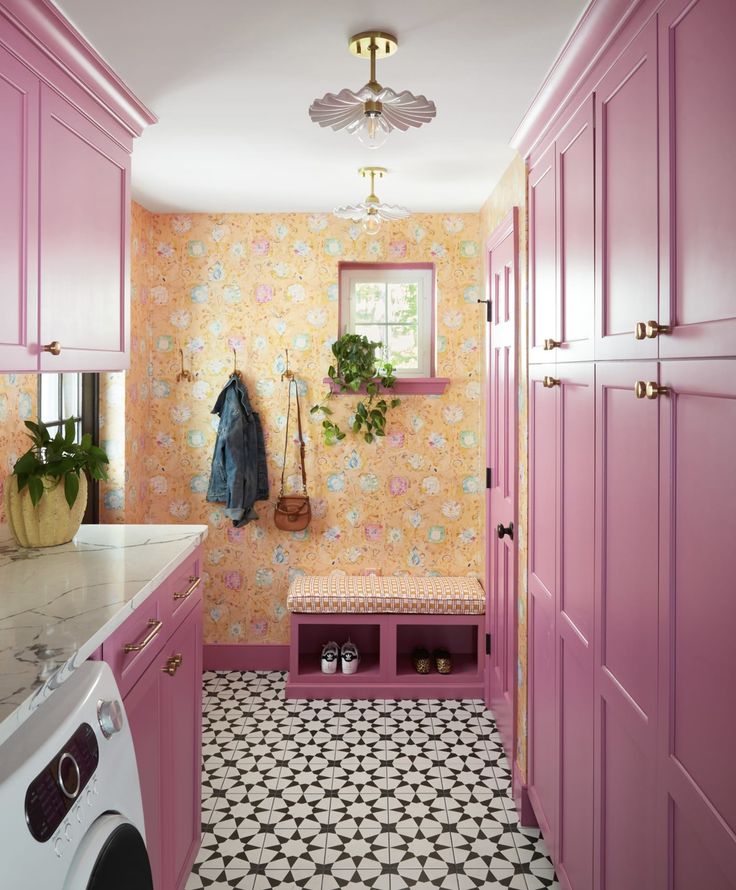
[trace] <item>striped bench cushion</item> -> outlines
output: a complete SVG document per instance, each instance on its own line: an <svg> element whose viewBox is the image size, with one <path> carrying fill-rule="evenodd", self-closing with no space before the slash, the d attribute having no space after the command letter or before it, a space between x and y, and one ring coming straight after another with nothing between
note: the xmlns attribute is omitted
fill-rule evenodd
<svg viewBox="0 0 736 890"><path fill-rule="evenodd" d="M299 613L390 613L479 615L485 613L485 593L479 581L471 577L450 577L308 575L295 578L288 589L287 604L289 611Z"/></svg>

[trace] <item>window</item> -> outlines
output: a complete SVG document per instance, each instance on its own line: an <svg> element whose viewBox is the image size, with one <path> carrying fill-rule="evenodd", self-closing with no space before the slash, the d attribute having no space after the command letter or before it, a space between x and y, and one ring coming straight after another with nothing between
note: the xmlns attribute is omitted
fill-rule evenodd
<svg viewBox="0 0 736 890"><path fill-rule="evenodd" d="M75 439L78 443L86 432L92 436L93 442L98 443L98 375L91 373L43 373L38 375L38 416L47 426L52 437L60 429L67 418L72 417L75 422L76 432ZM83 521L87 523L96 523L98 519L98 482L91 480L87 508Z"/></svg>
<svg viewBox="0 0 736 890"><path fill-rule="evenodd" d="M434 270L431 264L385 266L360 264L342 264L340 271L340 300L341 334L347 332L364 335L383 344L382 358L393 365L397 378L433 378L435 373L434 350Z"/></svg>

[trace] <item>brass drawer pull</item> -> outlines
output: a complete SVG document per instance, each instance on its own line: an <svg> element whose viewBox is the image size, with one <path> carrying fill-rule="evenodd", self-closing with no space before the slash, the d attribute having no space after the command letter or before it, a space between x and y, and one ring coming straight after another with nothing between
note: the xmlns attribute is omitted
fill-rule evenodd
<svg viewBox="0 0 736 890"><path fill-rule="evenodd" d="M550 351L556 348L558 348L562 345L561 341L556 340L548 338L544 340L543 350Z"/></svg>
<svg viewBox="0 0 736 890"><path fill-rule="evenodd" d="M190 585L185 592L174 593L173 598L175 600L183 600L187 598L197 589L201 582L201 577L190 576L189 581Z"/></svg>
<svg viewBox="0 0 736 890"><path fill-rule="evenodd" d="M52 354L50 355L58 356L61 352L61 345L58 341L55 340L43 346L43 351Z"/></svg>
<svg viewBox="0 0 736 890"><path fill-rule="evenodd" d="M672 327L665 325L661 325L653 319L646 322L638 322L635 327L635 339L639 340L650 339L654 339L660 335L672 334Z"/></svg>
<svg viewBox="0 0 736 890"><path fill-rule="evenodd" d="M550 376L545 376L543 379L543 386L546 388L552 388L560 385L560 380Z"/></svg>
<svg viewBox="0 0 736 890"><path fill-rule="evenodd" d="M182 654L177 654L167 659L166 665L162 668L162 671L173 677L183 662L183 658Z"/></svg>
<svg viewBox="0 0 736 890"><path fill-rule="evenodd" d="M163 624L162 620L153 619L149 619L148 624L149 631L143 639L138 643L130 643L124 645L123 650L126 653L136 652L141 651L149 645L159 632Z"/></svg>
<svg viewBox="0 0 736 890"><path fill-rule="evenodd" d="M657 385L656 381L645 382L644 381L637 381L634 388L635 398L642 399L646 398L651 400L655 400L661 395L668 395L670 391L670 387Z"/></svg>

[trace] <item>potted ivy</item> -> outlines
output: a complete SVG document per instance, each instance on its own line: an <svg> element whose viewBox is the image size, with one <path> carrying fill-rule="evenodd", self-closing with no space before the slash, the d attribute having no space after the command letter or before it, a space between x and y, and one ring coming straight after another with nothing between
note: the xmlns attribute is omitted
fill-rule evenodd
<svg viewBox="0 0 736 890"><path fill-rule="evenodd" d="M75 421L69 417L53 438L44 422L25 422L33 446L15 462L12 475L5 480L5 511L12 534L21 547L47 547L69 542L78 531L87 505L88 489L86 473L96 480L106 480L108 459L103 449L93 445L90 434L85 434L79 443L75 442Z"/></svg>
<svg viewBox="0 0 736 890"><path fill-rule="evenodd" d="M356 405L352 423L352 431L362 435L367 444L385 435L387 412L400 404L399 398L386 399L383 394L385 390L392 390L396 380L392 364L378 361L377 354L384 347L380 341L371 341L365 336L346 332L332 345L332 352L336 362L328 368L328 376L332 385L323 402L312 407L311 414L324 414L322 425L326 444L331 445L345 438L345 433L332 419L333 411L326 402L337 392L359 393L366 395Z"/></svg>

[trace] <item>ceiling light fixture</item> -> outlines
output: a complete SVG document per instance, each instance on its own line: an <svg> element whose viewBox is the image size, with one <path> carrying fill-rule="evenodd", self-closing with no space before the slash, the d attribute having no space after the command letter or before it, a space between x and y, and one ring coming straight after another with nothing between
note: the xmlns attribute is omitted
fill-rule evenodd
<svg viewBox="0 0 736 890"><path fill-rule="evenodd" d="M365 232L370 235L378 234L382 220L395 220L404 219L410 216L410 210L404 207L381 203L375 192L375 177L383 178L388 172L386 168L370 166L359 168L358 173L365 178L369 176L371 181L371 187L370 192L365 201L355 205L349 205L335 208L334 215L341 218L361 222Z"/></svg>
<svg viewBox="0 0 736 890"><path fill-rule="evenodd" d="M314 101L309 110L310 118L322 127L330 127L334 130L346 129L348 133L357 135L358 140L368 148L377 148L384 144L392 129L406 130L430 122L436 115L436 105L423 95L415 96L408 91L398 93L390 88L381 86L376 79L376 60L394 55L398 47L398 41L394 35L378 31L368 31L352 36L349 41L349 50L360 58L370 58L370 80L357 92L345 88L336 94L328 93L322 98Z"/></svg>

